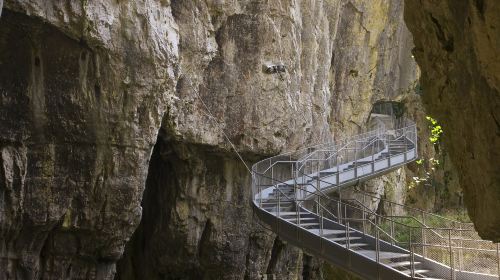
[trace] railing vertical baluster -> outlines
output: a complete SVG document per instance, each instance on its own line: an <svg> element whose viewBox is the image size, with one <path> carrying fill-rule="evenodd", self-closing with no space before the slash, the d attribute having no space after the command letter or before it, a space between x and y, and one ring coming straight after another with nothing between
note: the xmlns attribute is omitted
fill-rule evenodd
<svg viewBox="0 0 500 280"><path fill-rule="evenodd" d="M259 207L262 208L262 180L260 179L257 180L258 184L257 188L259 192Z"/></svg>
<svg viewBox="0 0 500 280"><path fill-rule="evenodd" d="M391 244L394 245L394 218L392 216L394 216L393 209L393 207L390 207L391 217L390 222L390 228L391 240Z"/></svg>
<svg viewBox="0 0 500 280"><path fill-rule="evenodd" d="M339 223L341 223L342 215L341 203L340 203L342 199L342 193L340 187L338 191L339 193L339 200L337 204L337 207Z"/></svg>
<svg viewBox="0 0 500 280"><path fill-rule="evenodd" d="M376 262L379 263L380 261L380 245L379 240L380 242L379 237L379 229L377 225L378 224L375 224L375 228L376 232L375 231L376 237Z"/></svg>
<svg viewBox="0 0 500 280"><path fill-rule="evenodd" d="M406 164L407 160L407 139L406 132L406 128L407 127L403 128L403 132L404 146L404 161Z"/></svg>
<svg viewBox="0 0 500 280"><path fill-rule="evenodd" d="M374 156L375 152L374 149L375 143L372 143L371 146L371 172L374 173L375 173L374 166L374 159L375 161ZM374 142L378 142L378 138L377 140Z"/></svg>
<svg viewBox="0 0 500 280"><path fill-rule="evenodd" d="M497 261L497 273L500 280L500 243L496 243L496 247Z"/></svg>
<svg viewBox="0 0 500 280"><path fill-rule="evenodd" d="M413 228L409 227L409 240L408 242L410 254L410 263L411 277L414 278L415 276L415 272L414 255L413 248L412 233L412 229Z"/></svg>
<svg viewBox="0 0 500 280"><path fill-rule="evenodd" d="M348 218L347 213L347 205L344 205L344 211L343 216L346 220Z"/></svg>
<svg viewBox="0 0 500 280"><path fill-rule="evenodd" d="M278 202L277 213L277 230L279 234L279 223L281 203L281 193L279 188L279 184L277 187Z"/></svg>
<svg viewBox="0 0 500 280"><path fill-rule="evenodd" d="M363 234L366 234L366 211L364 207L362 207L362 230ZM363 193L363 206L366 205L365 199L366 197Z"/></svg>
<svg viewBox="0 0 500 280"><path fill-rule="evenodd" d="M339 156L338 152L339 152L337 149L336 156L336 163L337 167L336 172L337 172L336 175L336 185L339 186L340 182L340 172L339 167L340 169L339 160Z"/></svg>
<svg viewBox="0 0 500 280"><path fill-rule="evenodd" d="M321 212L320 221L320 235L319 233L320 239L320 251L323 255L324 251L323 240L324 219L323 213L323 209L321 209L320 214ZM319 208L322 205L318 205Z"/></svg>
<svg viewBox="0 0 500 280"><path fill-rule="evenodd" d="M450 264L451 280L455 280L454 261L452 246L451 231L451 230L452 229L448 229L449 249Z"/></svg>
<svg viewBox="0 0 500 280"><path fill-rule="evenodd" d="M357 145L358 143L356 139L354 142L354 178L357 178L357 168L358 170L357 165Z"/></svg>
<svg viewBox="0 0 500 280"><path fill-rule="evenodd" d="M317 169L317 181L316 179L317 190L320 190L320 168L319 164L320 164L318 160ZM318 212L317 213L319 214L320 198L319 194L317 197L318 197L318 203L317 208Z"/></svg>
<svg viewBox="0 0 500 280"><path fill-rule="evenodd" d="M351 260L350 243L350 229L349 222L347 219L346 224L346 245L348 256L348 267L351 267Z"/></svg>
<svg viewBox="0 0 500 280"><path fill-rule="evenodd" d="M460 248L458 254L459 267L459 271L462 271L463 269L463 238L462 231L462 227L461 223L459 227L460 243Z"/></svg>
<svg viewBox="0 0 500 280"><path fill-rule="evenodd" d="M426 253L427 249L426 244L427 243L426 232L428 231L424 230L423 233L422 237L423 245L424 245L422 249L422 254L425 259L426 257ZM422 214L422 222L425 227L426 225L425 212L421 212Z"/></svg>
<svg viewBox="0 0 500 280"><path fill-rule="evenodd" d="M391 161L390 144L390 139L389 141L388 136L386 133L384 137L385 139L385 144L387 148L388 158L388 167L389 169L391 165Z"/></svg>
<svg viewBox="0 0 500 280"><path fill-rule="evenodd" d="M349 235L348 228L349 222L347 219L344 224L346 225L344 226L345 232L346 241L345 245L347 250L351 249L350 248Z"/></svg>

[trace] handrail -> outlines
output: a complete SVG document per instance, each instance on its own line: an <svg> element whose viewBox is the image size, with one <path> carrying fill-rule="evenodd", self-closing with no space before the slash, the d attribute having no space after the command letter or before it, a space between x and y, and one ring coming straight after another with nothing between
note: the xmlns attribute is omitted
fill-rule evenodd
<svg viewBox="0 0 500 280"><path fill-rule="evenodd" d="M361 193L362 195L377 199L392 204L415 211L427 214L428 215L442 219L457 224L469 225L473 225L473 223L462 222L460 221L451 219L437 214L426 211L422 209L409 206L395 202L388 200L385 199L381 197L378 197L358 188L358 186L354 186L354 190L357 192Z"/></svg>
<svg viewBox="0 0 500 280"><path fill-rule="evenodd" d="M356 197L342 198L342 192L345 188L363 180L394 169L417 158L417 133L415 123L404 120L392 124L405 126L388 130L382 122L383 129L378 128L362 134L327 143L319 144L262 160L252 166L252 200L255 206L261 208L266 199L269 211L276 209L276 222L280 221L280 211L297 211L295 226L308 231L310 226L301 226L301 218L303 211L314 215L319 242L323 246L324 221L330 220L342 226L346 231L345 247L348 252L355 250L350 248L349 234L350 222L362 222L362 231L360 223L354 223L353 229L375 239L375 254L371 259L383 265L380 261L381 248L394 248L395 252L401 249L406 250L410 253L410 277L415 278L422 276L415 269L415 255L420 263L422 256L416 254L420 248L425 260L428 247L443 251L450 256L449 270L452 280L457 272L462 270L462 251L473 251L491 254L496 251L490 247L491 242L477 239L474 229L468 228L470 224L451 219L420 209L393 202L359 189L357 185L354 189L364 199L370 197L393 206L398 206L408 212L417 211L422 214L422 220L411 214L397 215L383 215L369 208ZM439 218L439 226L429 225L425 215ZM325 191L339 191L339 200L328 196ZM278 222L274 230L280 235L280 226ZM496 246L497 260L500 259L499 246ZM293 220L282 218L281 220L293 224ZM458 256L457 269L453 263ZM397 235L406 231L409 235ZM430 243L426 237L433 237ZM330 211L328 205L335 207ZM386 244L381 247L380 240ZM403 244L407 249L399 248ZM434 262L443 263L439 259ZM301 235L297 232L297 239ZM286 227L282 230L291 230Z"/></svg>

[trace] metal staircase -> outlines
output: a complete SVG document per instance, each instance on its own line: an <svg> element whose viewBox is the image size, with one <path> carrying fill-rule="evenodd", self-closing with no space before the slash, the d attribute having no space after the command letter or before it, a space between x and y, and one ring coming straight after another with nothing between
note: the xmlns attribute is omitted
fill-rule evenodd
<svg viewBox="0 0 500 280"><path fill-rule="evenodd" d="M320 257L365 279L499 279L499 245L480 239L471 224L458 222L430 213L392 202L385 201L356 187L360 182L383 175L417 159L417 142L416 125L410 121L398 119L389 130L382 116L372 131L350 138L310 147L298 151L280 155L260 161L252 167L252 201L256 215L284 240L300 248L309 254ZM385 205L392 213L378 213L366 206L366 200L374 200Z"/></svg>

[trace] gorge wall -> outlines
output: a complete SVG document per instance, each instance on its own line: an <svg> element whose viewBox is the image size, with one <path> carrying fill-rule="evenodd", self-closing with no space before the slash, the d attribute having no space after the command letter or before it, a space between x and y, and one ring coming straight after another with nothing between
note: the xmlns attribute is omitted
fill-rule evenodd
<svg viewBox="0 0 500 280"><path fill-rule="evenodd" d="M422 85L425 107L431 115L435 116L445 129L443 140L459 175L468 212L482 238L500 241L500 217L497 210L500 203L500 173L498 169L500 158L500 63L498 56L500 49L500 7L495 0L442 1L420 0L405 0L405 20L414 37L416 47L413 52L418 63L422 70Z"/></svg>
<svg viewBox="0 0 500 280"><path fill-rule="evenodd" d="M361 131L373 103L381 99L413 100L417 71L411 55L411 37L403 22L403 4L400 0L272 1L173 0L153 1L62 1L5 0L0 23L0 125L4 132L0 138L2 154L0 169L0 279L256 279L261 277L319 279L326 277L321 262L284 243L253 218L249 200L250 175L231 150L222 133L228 136L249 164L270 155ZM285 73L267 74L262 67L268 63L284 63ZM380 193L383 183L376 182L366 187ZM400 173L391 179L404 186Z"/></svg>

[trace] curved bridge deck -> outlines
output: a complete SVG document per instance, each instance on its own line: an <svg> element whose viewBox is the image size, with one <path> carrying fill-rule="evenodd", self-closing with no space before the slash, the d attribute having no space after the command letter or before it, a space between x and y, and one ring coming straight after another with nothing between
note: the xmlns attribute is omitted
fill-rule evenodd
<svg viewBox="0 0 500 280"><path fill-rule="evenodd" d="M416 124L406 121L401 128L389 130L384 127L344 140L310 147L293 153L284 154L261 161L253 166L253 180L252 193L254 209L258 217L283 239L312 255L317 256L367 279L499 279L498 273L500 265L498 245L480 239L475 232L472 225L454 221L402 205L398 206L405 215L381 215L366 207L364 202L342 193L348 188L352 194L354 184L388 173L418 158ZM358 199L380 199L355 188ZM429 227L425 219L438 223L439 227Z"/></svg>

